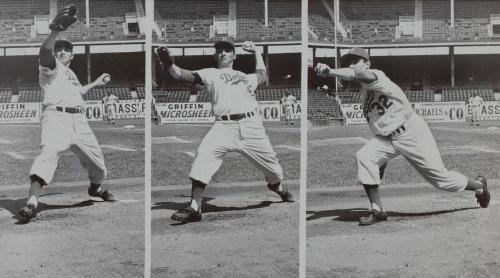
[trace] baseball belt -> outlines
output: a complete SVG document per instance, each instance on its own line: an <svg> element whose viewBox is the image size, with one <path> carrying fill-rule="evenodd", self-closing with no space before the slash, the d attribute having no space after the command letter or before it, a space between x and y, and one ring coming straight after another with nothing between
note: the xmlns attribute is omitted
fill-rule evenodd
<svg viewBox="0 0 500 278"><path fill-rule="evenodd" d="M405 129L404 125L402 125L399 127L390 134L392 136L398 135L404 133L406 131L406 127Z"/></svg>
<svg viewBox="0 0 500 278"><path fill-rule="evenodd" d="M251 117L255 115L255 113L253 112L245 112L247 113L233 114L229 114L219 116L220 120L228 121L226 120L233 120L237 121L242 119Z"/></svg>
<svg viewBox="0 0 500 278"><path fill-rule="evenodd" d="M66 107L56 106L56 110L62 112L64 112L72 114L83 114L84 110L82 107Z"/></svg>

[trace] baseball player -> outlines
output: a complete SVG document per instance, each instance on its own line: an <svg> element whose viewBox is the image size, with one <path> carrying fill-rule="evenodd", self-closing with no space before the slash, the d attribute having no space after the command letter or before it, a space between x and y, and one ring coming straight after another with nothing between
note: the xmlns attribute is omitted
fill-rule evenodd
<svg viewBox="0 0 500 278"><path fill-rule="evenodd" d="M214 44L215 52L214 56L217 63L217 68L207 68L195 71L186 70L176 66L166 47L160 47L157 52L161 67L169 72L173 78L194 84L206 85L208 93L212 95L212 109L217 121L204 137L197 151L189 176L192 181L192 196L190 206L180 210L172 215L172 219L183 222L201 221L201 215L202 196L205 188L221 165L225 154L233 151L238 152L248 159L251 163L264 173L268 188L278 194L284 202L293 202L293 195L282 187L283 172L264 128L262 120L259 114L259 105L256 100L255 91L258 85L265 83L267 76L265 65L258 48L251 42L244 42L242 48L246 51L254 54L256 63L255 73L247 74L233 69L233 63L236 58L235 48L232 43L225 41L220 41Z"/></svg>
<svg viewBox="0 0 500 278"><path fill-rule="evenodd" d="M106 178L106 169L101 149L94 135L87 122L84 110L84 102L82 96L94 87L105 85L104 78L109 75L103 74L92 83L82 86L73 71L69 68L73 55L73 44L66 40L56 40L58 33L67 29L76 19L76 6L70 5L59 12L49 28L52 30L41 46L39 53L39 83L44 94L42 119L41 120L41 152L35 160L30 171L31 186L26 206L21 208L18 215L19 220L25 222L35 216L39 197L43 187L51 182L61 154L67 150L71 150L79 159L83 167L87 169L90 182L88 195L101 198L105 201L116 201L115 197L106 190L101 189L101 182Z"/></svg>
<svg viewBox="0 0 500 278"><path fill-rule="evenodd" d="M285 122L287 126L289 120L291 125L295 124L294 123L293 120L293 106L296 102L297 101L296 97L290 94L291 93L287 91L285 96L281 99L281 102L284 107L285 117Z"/></svg>
<svg viewBox="0 0 500 278"><path fill-rule="evenodd" d="M115 110L115 106L118 102L119 101L118 97L113 94L108 92L106 96L103 99L103 101L107 115L107 121L108 125L111 124L115 125L116 114Z"/></svg>
<svg viewBox="0 0 500 278"><path fill-rule="evenodd" d="M475 93L474 92L474 96L469 99L469 103L471 107L472 111L472 122L471 124L473 127L475 123L478 127L480 125L479 122L479 117L481 113L481 108L484 103L483 100L483 98Z"/></svg>
<svg viewBox="0 0 500 278"><path fill-rule="evenodd" d="M356 154L359 181L364 187L371 205L371 211L369 215L360 219L359 225L368 225L387 220L387 214L384 210L379 194L378 187L381 183L388 160L402 154L430 184L439 189L454 192L465 190L475 191L475 196L481 207L485 208L489 205L490 196L485 178L480 176L475 180L469 179L460 173L447 170L443 163L435 141L429 127L424 120L413 111L403 91L380 70L370 69L370 62L368 53L363 48L354 48L342 57L343 62L349 65L349 68L332 69L325 64L317 64L315 71L320 77L336 77L362 84L361 89L364 113L370 129L375 137L367 142Z"/></svg>

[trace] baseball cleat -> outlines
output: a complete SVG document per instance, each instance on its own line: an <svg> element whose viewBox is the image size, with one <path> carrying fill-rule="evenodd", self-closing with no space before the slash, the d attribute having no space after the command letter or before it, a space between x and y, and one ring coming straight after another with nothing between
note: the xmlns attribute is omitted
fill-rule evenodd
<svg viewBox="0 0 500 278"><path fill-rule="evenodd" d="M295 200L292 194L287 190L282 190L284 191L275 191L281 198L283 202L295 202Z"/></svg>
<svg viewBox="0 0 500 278"><path fill-rule="evenodd" d="M387 213L385 212L378 211L372 210L368 216L362 217L360 218L359 223L360 226L365 226L374 224L378 222L387 221L388 217Z"/></svg>
<svg viewBox="0 0 500 278"><path fill-rule="evenodd" d="M18 213L18 219L22 222L28 222L28 221L36 216L36 209L33 205L29 204L20 209Z"/></svg>
<svg viewBox="0 0 500 278"><path fill-rule="evenodd" d="M171 217L171 219L179 221L183 223L193 222L197 222L201 221L202 215L200 211L198 211L191 207L186 207L174 213Z"/></svg>
<svg viewBox="0 0 500 278"><path fill-rule="evenodd" d="M483 208L487 208L489 204L490 200L490 194L487 187L487 183L486 178L482 176L478 176L477 179L477 181L483 184L483 189L482 193L476 193L475 196L479 205Z"/></svg>
<svg viewBox="0 0 500 278"><path fill-rule="evenodd" d="M97 197L103 199L103 201L112 202L116 202L117 200L114 196L113 194L109 193L110 192L106 190L102 191L102 190L98 192L94 191L89 187L88 192L89 195L93 197Z"/></svg>

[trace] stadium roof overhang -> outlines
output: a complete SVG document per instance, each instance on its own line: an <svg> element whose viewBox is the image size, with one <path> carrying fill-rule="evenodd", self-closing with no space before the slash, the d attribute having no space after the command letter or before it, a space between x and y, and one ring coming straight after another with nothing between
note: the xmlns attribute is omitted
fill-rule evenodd
<svg viewBox="0 0 500 278"><path fill-rule="evenodd" d="M73 41L75 55L76 54L85 54L85 47L88 46L90 53L118 53L141 52L145 52L145 39L138 39L136 40L91 41ZM26 42L22 43L0 43L0 56L28 56L37 55L42 42Z"/></svg>

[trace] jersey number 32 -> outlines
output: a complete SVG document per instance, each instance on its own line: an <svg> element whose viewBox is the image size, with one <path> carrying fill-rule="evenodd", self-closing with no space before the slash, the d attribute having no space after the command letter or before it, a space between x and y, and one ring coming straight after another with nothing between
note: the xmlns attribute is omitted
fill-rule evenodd
<svg viewBox="0 0 500 278"><path fill-rule="evenodd" d="M364 105L363 104L364 110L364 114L368 121L368 113L375 109L376 109L379 116L384 115L387 109L393 105L393 102L388 100L388 97L385 95L379 95L375 100L375 95L373 91L367 91L367 97L366 97Z"/></svg>

